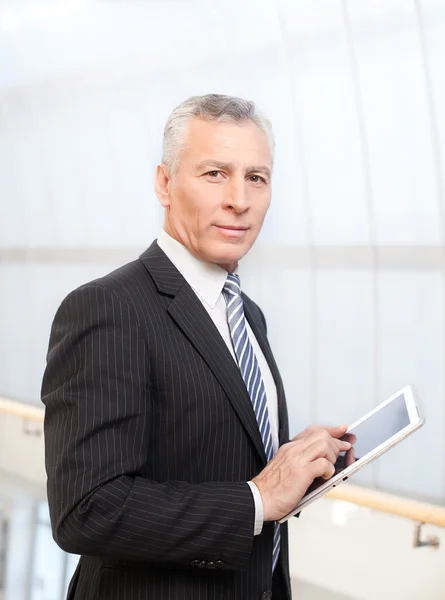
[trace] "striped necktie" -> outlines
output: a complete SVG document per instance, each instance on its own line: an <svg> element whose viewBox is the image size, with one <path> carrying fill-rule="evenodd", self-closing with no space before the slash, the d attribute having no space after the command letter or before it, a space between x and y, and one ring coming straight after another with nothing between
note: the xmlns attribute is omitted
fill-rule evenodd
<svg viewBox="0 0 445 600"><path fill-rule="evenodd" d="M246 317L245 319L239 276L229 272L223 291L227 307L227 318L233 346L240 370L251 400L263 442L267 461L271 460L274 454L267 401L266 391L258 361L248 335ZM275 522L273 545L273 570L275 569L279 555L280 547L280 525Z"/></svg>

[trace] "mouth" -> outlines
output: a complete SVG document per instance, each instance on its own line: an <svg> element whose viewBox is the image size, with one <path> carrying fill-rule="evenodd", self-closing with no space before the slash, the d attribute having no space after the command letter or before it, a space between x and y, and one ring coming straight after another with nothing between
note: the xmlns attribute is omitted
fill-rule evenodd
<svg viewBox="0 0 445 600"><path fill-rule="evenodd" d="M224 236L231 238L241 238L246 234L250 227L244 226L222 225L214 225Z"/></svg>
<svg viewBox="0 0 445 600"><path fill-rule="evenodd" d="M225 229L235 231L246 231L250 228L246 226L241 226L221 225L216 225L216 227L223 229Z"/></svg>

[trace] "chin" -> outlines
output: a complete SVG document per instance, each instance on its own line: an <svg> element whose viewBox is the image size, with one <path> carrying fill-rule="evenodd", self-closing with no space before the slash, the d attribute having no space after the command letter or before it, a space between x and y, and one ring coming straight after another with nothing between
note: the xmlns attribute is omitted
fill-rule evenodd
<svg viewBox="0 0 445 600"><path fill-rule="evenodd" d="M252 244L248 243L245 240L242 244L230 242L218 242L220 241L206 244L207 247L202 249L201 256L206 260L215 264L222 265L237 265L240 260L247 254L250 249Z"/></svg>
<svg viewBox="0 0 445 600"><path fill-rule="evenodd" d="M229 270L234 270L238 264L245 254L246 253L235 253L215 253L210 261L221 266L225 268L230 266L232 268Z"/></svg>

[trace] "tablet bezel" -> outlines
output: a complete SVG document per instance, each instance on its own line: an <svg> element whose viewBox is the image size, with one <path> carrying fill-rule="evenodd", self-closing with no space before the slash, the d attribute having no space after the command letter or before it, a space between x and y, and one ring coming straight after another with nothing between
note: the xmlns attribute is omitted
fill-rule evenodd
<svg viewBox="0 0 445 600"><path fill-rule="evenodd" d="M424 424L424 417L419 407L418 396L414 385L407 385L354 423L348 428L348 432L351 431L361 423L393 401L403 395L410 423L405 427L351 465L327 481L322 485L309 494L304 496L293 511L284 517L278 522L283 523L333 488L349 478L363 467L377 458L418 429Z"/></svg>

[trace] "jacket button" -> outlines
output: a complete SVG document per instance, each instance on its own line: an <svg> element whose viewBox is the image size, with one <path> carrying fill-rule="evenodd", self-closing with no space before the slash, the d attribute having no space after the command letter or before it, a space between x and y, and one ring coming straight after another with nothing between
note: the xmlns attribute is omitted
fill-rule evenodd
<svg viewBox="0 0 445 600"><path fill-rule="evenodd" d="M198 568L202 568L201 569L206 567L207 563L206 561L200 561L198 565Z"/></svg>
<svg viewBox="0 0 445 600"><path fill-rule="evenodd" d="M196 567L198 567L200 565L201 561L199 560L194 560L191 562L191 566Z"/></svg>
<svg viewBox="0 0 445 600"><path fill-rule="evenodd" d="M262 595L261 598L261 600L271 600L272 598L272 592L270 590L266 590Z"/></svg>
<svg viewBox="0 0 445 600"><path fill-rule="evenodd" d="M225 567L225 563L224 562L219 560L220 561L216 561L216 564L215 562L217 568L222 569Z"/></svg>
<svg viewBox="0 0 445 600"><path fill-rule="evenodd" d="M215 569L217 568L215 562L210 561L210 562L207 563L206 568L209 569Z"/></svg>

